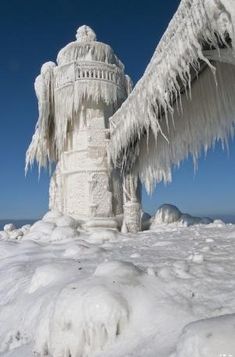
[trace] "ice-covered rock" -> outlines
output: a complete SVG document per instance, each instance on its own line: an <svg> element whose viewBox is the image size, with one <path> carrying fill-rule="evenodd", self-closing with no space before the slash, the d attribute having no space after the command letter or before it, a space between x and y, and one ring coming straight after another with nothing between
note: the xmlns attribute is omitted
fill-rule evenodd
<svg viewBox="0 0 235 357"><path fill-rule="evenodd" d="M180 210L175 206L170 204L163 204L163 205L159 207L155 215L152 220L151 229L154 228L155 225L162 224L168 224L173 223L179 221L181 214Z"/></svg>
<svg viewBox="0 0 235 357"><path fill-rule="evenodd" d="M10 232L16 229L15 225L12 223L11 223L4 225L4 228L3 228L5 232Z"/></svg>
<svg viewBox="0 0 235 357"><path fill-rule="evenodd" d="M235 314L231 314L213 318L207 319L192 323L185 327L182 335L178 343L176 353L171 356L173 357L214 357L218 356L223 357L233 357L235 354L235 343L234 334L235 318Z"/></svg>
<svg viewBox="0 0 235 357"><path fill-rule="evenodd" d="M123 331L128 323L129 311L129 307L127 302L123 296L103 285L98 285L93 281L89 281L80 286L78 283L71 284L64 288L60 294L50 316L42 314L35 337L35 351L39 356L50 355L54 357L83 356L91 356L95 352L102 351L105 345L113 343Z"/></svg>
<svg viewBox="0 0 235 357"><path fill-rule="evenodd" d="M22 230L20 229L16 229L11 231L7 234L9 234L9 238L12 239L21 239L24 234Z"/></svg>
<svg viewBox="0 0 235 357"><path fill-rule="evenodd" d="M152 222L150 229L153 229L162 224L167 224L176 223L182 226L186 226L187 227L192 225L203 224L209 224L213 222L213 220L207 217L196 217L189 214L183 213L179 210L176 206L168 204L163 204L165 205L160 206L155 215L151 220Z"/></svg>

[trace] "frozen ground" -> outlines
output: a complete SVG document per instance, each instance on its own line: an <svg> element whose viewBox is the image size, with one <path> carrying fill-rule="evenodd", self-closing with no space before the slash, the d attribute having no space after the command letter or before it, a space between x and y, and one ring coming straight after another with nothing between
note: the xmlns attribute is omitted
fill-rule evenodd
<svg viewBox="0 0 235 357"><path fill-rule="evenodd" d="M147 231L134 235L124 235L107 231L101 231L90 234L82 232L73 221L62 217L53 217L49 216L32 227L24 227L17 241L14 227L8 227L8 235L0 232L0 357L25 357L38 356L67 357L131 357L235 357L235 351L235 266L235 225L225 225L219 221L212 224L185 227L175 224L154 226L154 231Z"/></svg>

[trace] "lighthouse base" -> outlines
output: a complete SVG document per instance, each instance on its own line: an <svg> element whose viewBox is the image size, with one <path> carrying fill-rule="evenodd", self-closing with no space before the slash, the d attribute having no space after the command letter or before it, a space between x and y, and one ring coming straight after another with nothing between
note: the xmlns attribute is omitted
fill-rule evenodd
<svg viewBox="0 0 235 357"><path fill-rule="evenodd" d="M90 219L83 224L83 229L85 229L87 231L95 231L99 230L108 229L117 231L118 229L118 224L114 217L95 217L91 219Z"/></svg>

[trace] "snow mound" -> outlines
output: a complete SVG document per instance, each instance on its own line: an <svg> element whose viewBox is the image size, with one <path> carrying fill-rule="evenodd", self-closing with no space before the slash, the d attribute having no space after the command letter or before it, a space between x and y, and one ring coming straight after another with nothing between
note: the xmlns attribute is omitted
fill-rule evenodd
<svg viewBox="0 0 235 357"><path fill-rule="evenodd" d="M56 212L48 212L43 218L35 223L29 228L24 228L22 232L23 240L38 240L44 242L53 242L60 241L68 239L73 239L78 238L79 234L77 230L77 222L72 218L68 216L63 216Z"/></svg>
<svg viewBox="0 0 235 357"><path fill-rule="evenodd" d="M49 237L50 237L55 227L54 223L48 222L42 221L44 220L40 220L36 222L35 222L26 233L26 234L23 235L22 240L32 240L45 242L49 241Z"/></svg>
<svg viewBox="0 0 235 357"><path fill-rule="evenodd" d="M68 227L77 228L78 226L78 224L76 220L69 216L62 216L58 218L55 221L56 225L59 227Z"/></svg>
<svg viewBox="0 0 235 357"><path fill-rule="evenodd" d="M70 244L69 248L66 249L63 255L64 257L74 259L84 257L82 256L93 255L101 254L105 251L104 250L95 246L91 246L87 245L84 241L84 243L74 244Z"/></svg>
<svg viewBox="0 0 235 357"><path fill-rule="evenodd" d="M187 228L178 224L160 225L158 230L131 235L126 235L107 230L93 233L94 242L89 241L91 234L81 232L79 238L71 239L71 234L78 231L69 226L58 227L55 223L42 221L31 228L27 227L27 232L23 239L10 239L9 233L3 232L8 238L0 241L0 350L1 357L30 357L34 356L73 357L108 357L121 356L149 357L158 356L170 357L174 350L174 357L214 357L220 354L235 354L228 349L224 351L220 346L234 347L230 341L229 328L234 332L235 321L226 323L219 319L216 329L214 323L204 328L204 322L196 327L196 321L219 315L234 314L235 308L234 290L235 254L234 225L228 225L218 228L213 224ZM62 236L63 240L50 240L53 234ZM129 262L134 258L136 266ZM43 229L51 234L40 233ZM203 336L205 330L208 337ZM219 353L213 355L215 349ZM101 235L98 240L96 234ZM107 234L107 239L102 238Z"/></svg>
<svg viewBox="0 0 235 357"><path fill-rule="evenodd" d="M110 262L105 262L98 265L94 273L95 276L107 276L111 277L128 278L134 278L140 276L143 272L137 267L133 264L129 262L117 261L108 261Z"/></svg>
<svg viewBox="0 0 235 357"><path fill-rule="evenodd" d="M235 325L235 314L231 314L199 321L190 324L184 328L183 333L178 343L176 353L171 357L213 357L217 356L226 357L231 357L235 355L235 341L234 337Z"/></svg>
<svg viewBox="0 0 235 357"><path fill-rule="evenodd" d="M153 219L153 221L151 227L151 228L155 226L153 225L164 224L168 224L173 223L179 221L180 218L182 214L179 209L175 206L170 204L163 204L163 205L159 207Z"/></svg>
<svg viewBox="0 0 235 357"><path fill-rule="evenodd" d="M106 241L112 241L117 239L117 232L113 230L98 230L90 234L87 238L88 241L94 243L102 243Z"/></svg>
<svg viewBox="0 0 235 357"><path fill-rule="evenodd" d="M112 344L123 331L128 322L129 310L128 304L124 297L117 293L110 290L108 287L100 285L94 285L94 281L88 281L81 286L78 283L70 284L64 288L60 294L50 317L42 315L36 335L35 340L35 352L37 356L41 356L50 355L54 357L80 357L91 356L95 352L101 351L106 344Z"/></svg>
<svg viewBox="0 0 235 357"><path fill-rule="evenodd" d="M30 231L31 232L37 232L48 235L51 234L55 227L54 223L48 222L42 221L44 220L39 220L31 226Z"/></svg>
<svg viewBox="0 0 235 357"><path fill-rule="evenodd" d="M46 264L37 268L34 273L32 277L28 291L30 294L35 292L36 291L40 288L45 287L51 284L54 284L59 281L66 277L68 274L66 267L62 264Z"/></svg>
<svg viewBox="0 0 235 357"><path fill-rule="evenodd" d="M75 231L77 230L73 228L68 226L63 226L61 227L56 227L53 231L49 239L49 240L53 242L58 241L60 241L68 239L74 239L78 237L79 235L78 231Z"/></svg>

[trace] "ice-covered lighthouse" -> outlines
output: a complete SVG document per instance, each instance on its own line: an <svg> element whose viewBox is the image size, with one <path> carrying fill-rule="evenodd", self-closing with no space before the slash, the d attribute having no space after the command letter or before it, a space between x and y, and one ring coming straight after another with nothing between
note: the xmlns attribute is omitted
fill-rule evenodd
<svg viewBox="0 0 235 357"><path fill-rule="evenodd" d="M41 69L41 74L36 78L35 89L38 99L39 117L32 140L26 155L26 168L36 160L40 167L47 166L48 162L56 162L56 167L50 183L49 205L50 209L57 210L65 214L84 221L89 225L111 227L116 227L116 217L123 213L123 185L121 177L118 171L112 169L108 155L107 146L109 142L109 119L121 105L131 91L131 80L124 72L124 67L109 45L96 41L96 36L93 30L87 26L82 26L77 30L76 41L70 43L58 53L57 64L50 62L45 63ZM124 189L127 200L132 201L138 212L138 200L132 179ZM138 213L129 219L139 221ZM128 212L128 203L125 208Z"/></svg>

